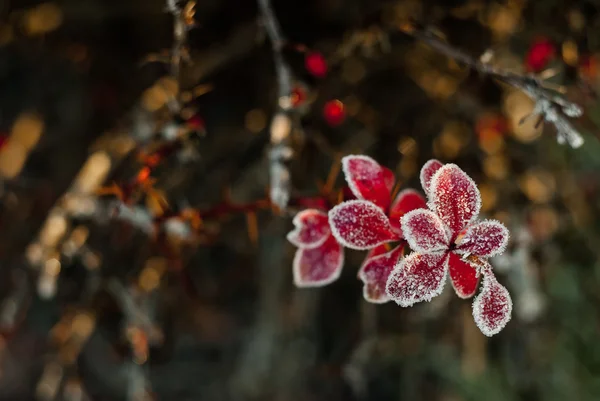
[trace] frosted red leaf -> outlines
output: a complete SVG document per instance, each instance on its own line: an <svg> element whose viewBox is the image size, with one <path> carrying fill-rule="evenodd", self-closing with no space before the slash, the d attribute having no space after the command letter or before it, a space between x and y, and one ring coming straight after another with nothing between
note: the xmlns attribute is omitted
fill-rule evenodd
<svg viewBox="0 0 600 401"><path fill-rule="evenodd" d="M402 233L400 220L402 216L411 211L418 209L427 208L426 202L422 195L413 189L405 189L398 194L392 205L388 214L390 219L390 222L395 231L401 234Z"/></svg>
<svg viewBox="0 0 600 401"><path fill-rule="evenodd" d="M465 235L461 239L457 248L457 252L468 255L473 254L482 257L489 257L497 255L503 252L507 245L509 237L509 233L506 227L500 222L493 220L485 220L469 227Z"/></svg>
<svg viewBox="0 0 600 401"><path fill-rule="evenodd" d="M299 287L318 287L326 285L338 279L342 269L344 261L344 255L342 246L338 244L333 236L328 236L325 242L316 248L308 249L299 248L296 252L293 263L293 273L295 285Z"/></svg>
<svg viewBox="0 0 600 401"><path fill-rule="evenodd" d="M473 303L473 315L476 324L485 336L493 336L502 330L510 320L512 311L512 301L509 293L505 287L498 283L490 269L484 272L482 291L477 295Z"/></svg>
<svg viewBox="0 0 600 401"><path fill-rule="evenodd" d="M388 218L378 206L371 202L362 200L352 200L341 203L329 211L329 221L332 233L335 236L339 243L346 247L359 250L366 250L387 242L399 239L398 235L393 232Z"/></svg>
<svg viewBox="0 0 600 401"><path fill-rule="evenodd" d="M430 207L450 229L452 233L451 241L454 241L461 231L478 215L481 205L481 200L480 193L476 185L470 177L455 164L446 164L437 171L431 180L430 189Z"/></svg>
<svg viewBox="0 0 600 401"><path fill-rule="evenodd" d="M424 164L420 172L420 181L423 189L426 195L429 196L429 191L432 178L435 174L444 164L434 158Z"/></svg>
<svg viewBox="0 0 600 401"><path fill-rule="evenodd" d="M386 212L390 204L391 193L395 179L392 171L378 164L375 160L370 157L362 155L349 155L342 158L342 167L344 175L349 187L355 196L359 199L369 200L379 206Z"/></svg>
<svg viewBox="0 0 600 401"><path fill-rule="evenodd" d="M444 251L448 249L448 238L444 224L436 214L429 210L425 209L418 209L410 212L402 217L401 222L404 237L413 251L424 253L439 252Z"/></svg>
<svg viewBox="0 0 600 401"><path fill-rule="evenodd" d="M287 234L287 238L291 243L300 248L314 248L322 245L330 234L330 230L328 222L328 217L326 213L315 209L306 209L296 214L293 220L293 222L295 229Z"/></svg>
<svg viewBox="0 0 600 401"><path fill-rule="evenodd" d="M366 301L373 303L384 303L390 301L385 291L388 278L391 272L394 268L402 254L403 248L401 245L388 252L366 259L358 273L358 278L364 283L363 294Z"/></svg>
<svg viewBox="0 0 600 401"><path fill-rule="evenodd" d="M390 248L385 243L380 245L379 245L369 250L366 257L365 256L365 261L369 259L389 252Z"/></svg>
<svg viewBox="0 0 600 401"><path fill-rule="evenodd" d="M464 261L456 254L450 251L448 265L449 263L449 274L454 290L459 297L464 299L472 297L476 292L479 279L478 273L475 267Z"/></svg>
<svg viewBox="0 0 600 401"><path fill-rule="evenodd" d="M429 301L442 292L444 285L448 268L448 261L447 254L443 253L439 254L423 254L414 252L400 261L390 275L386 284L386 294L399 305L405 307L410 306L418 302L425 301Z"/></svg>

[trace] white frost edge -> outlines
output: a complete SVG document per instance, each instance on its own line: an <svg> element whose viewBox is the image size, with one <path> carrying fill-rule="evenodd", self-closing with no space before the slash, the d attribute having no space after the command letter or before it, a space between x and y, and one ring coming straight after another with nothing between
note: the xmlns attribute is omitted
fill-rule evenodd
<svg viewBox="0 0 600 401"><path fill-rule="evenodd" d="M479 189L473 179L457 165L452 163L448 164L444 164L434 175L431 180L430 185L430 192L428 205L429 209L433 211L438 215L435 205L434 193L433 189L437 187L437 182L442 172L446 169L456 169L463 174L466 179L473 185L476 191L476 211L468 222L466 222L463 228L475 221L480 213L482 201L481 200L481 195Z"/></svg>
<svg viewBox="0 0 600 401"><path fill-rule="evenodd" d="M293 261L293 271L294 283L297 288L316 288L325 286L335 281L340 277L343 267L345 258L344 251L343 247L340 246L340 259L334 274L328 278L324 280L310 281L305 281L301 278L300 269L300 260L302 256L302 252L310 249L298 249L295 254Z"/></svg>
<svg viewBox="0 0 600 401"><path fill-rule="evenodd" d="M419 256L428 255L443 255L431 253L425 254L414 252L400 261L391 273L386 284L386 293L388 297L402 307L409 307L417 303L425 301L430 302L434 298L440 295L443 291L448 275L448 256L445 257L443 278L440 280L440 284L432 292L421 299L413 299L406 301L401 300L391 296L388 291L390 284L390 282L394 276L401 273L404 269L407 262Z"/></svg>
<svg viewBox="0 0 600 401"><path fill-rule="evenodd" d="M477 326L484 335L491 337L504 329L504 328L511 319L512 315L513 305L512 299L506 287L502 286L491 273L484 273L483 283L483 287L479 294L475 298L472 306L474 321ZM496 329L491 329L485 325L481 315L482 301L481 301L486 290L489 290L493 284L500 286L506 294L508 309L507 313Z"/></svg>
<svg viewBox="0 0 600 401"><path fill-rule="evenodd" d="M390 232L393 232L387 216L382 210L381 208L372 202L364 200L350 200L341 203L332 208L328 213L329 219L329 224L332 235L334 236L338 243L347 248L358 250L369 250L376 247L380 245L392 241L390 240L386 240L367 246L356 246L348 242L342 238L338 230L332 222L333 219L340 209L346 207L350 204L363 204L368 206L372 208L382 215L388 222Z"/></svg>
<svg viewBox="0 0 600 401"><path fill-rule="evenodd" d="M433 181L433 177L435 174L431 177L430 184L428 189L428 187L426 187L425 178L424 174L425 170L435 163L440 163L442 168L445 164L436 159L431 159L425 163L422 167L420 171L420 177L419 175L421 185L427 197L429 198L429 189L430 188Z"/></svg>

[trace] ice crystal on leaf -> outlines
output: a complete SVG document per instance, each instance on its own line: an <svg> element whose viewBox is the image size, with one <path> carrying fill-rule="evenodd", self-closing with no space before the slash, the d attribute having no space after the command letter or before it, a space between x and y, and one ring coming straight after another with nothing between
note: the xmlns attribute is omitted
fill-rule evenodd
<svg viewBox="0 0 600 401"><path fill-rule="evenodd" d="M475 299L474 310L476 323L485 335L492 335L501 330L510 318L511 307L501 307L510 304L510 297L506 289L498 284L487 261L488 257L502 253L507 245L509 235L508 231L501 223L494 221L475 222L481 206L481 200L479 190L471 178L457 166L453 164L442 165L439 161L432 160L425 164L421 172L421 181L428 198L429 210L416 210L404 215L401 220L403 235L414 252L403 260L400 260L390 275L386 284L386 294L401 306L409 306L422 301L429 301L441 292L448 272L456 294L462 298L472 297L476 291L480 274L484 271L484 283L482 293Z"/></svg>
<svg viewBox="0 0 600 401"><path fill-rule="evenodd" d="M342 158L342 168L349 188L357 199L340 204L329 211L329 221L332 233L340 243L349 248L370 251L358 275L365 285L363 293L367 302L382 303L389 300L385 292L385 284L391 271L398 261L402 259L402 251L406 242L402 233L400 218L413 210L426 207L425 199L418 193L411 189L402 190L392 201L392 193L395 182L392 171L380 165L370 157L362 155L352 155ZM397 247L389 251L383 246L392 242L398 242Z"/></svg>
<svg viewBox="0 0 600 401"><path fill-rule="evenodd" d="M316 287L328 284L336 280L341 272L344 260L343 248L336 240L329 227L327 213L314 209L308 209L298 213L292 221L296 228L287 235L287 239L298 248L294 257L293 268L294 281L297 287Z"/></svg>

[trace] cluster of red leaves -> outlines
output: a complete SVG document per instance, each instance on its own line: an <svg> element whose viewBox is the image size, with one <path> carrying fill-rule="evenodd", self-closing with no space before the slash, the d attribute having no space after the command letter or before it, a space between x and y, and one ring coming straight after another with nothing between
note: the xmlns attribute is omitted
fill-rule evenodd
<svg viewBox="0 0 600 401"><path fill-rule="evenodd" d="M343 202L327 212L314 209L303 210L294 219L295 228L287 237L298 249L294 260L294 277L296 285L302 287L321 286L330 283L339 277L343 264L343 247L369 252L357 275L364 284L364 297L369 302L382 303L392 300L404 307L430 300L441 293L448 275L457 295L462 298L471 298L477 290L479 277L483 276L482 289L472 305L475 322L484 334L490 336L500 331L511 318L512 304L508 291L498 283L487 258L503 253L509 238L508 230L499 222L491 220L477 221L481 203L479 190L471 178L454 164L444 165L436 160L428 161L421 170L421 182L428 201L413 189L405 189L392 197L395 181L393 172L366 156L347 156L342 161L343 172L349 187L356 199ZM413 251L406 258L408 248Z"/></svg>

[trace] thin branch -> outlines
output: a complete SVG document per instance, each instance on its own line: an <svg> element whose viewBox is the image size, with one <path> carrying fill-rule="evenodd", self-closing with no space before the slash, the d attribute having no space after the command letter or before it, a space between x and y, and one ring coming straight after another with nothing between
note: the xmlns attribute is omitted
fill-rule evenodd
<svg viewBox="0 0 600 401"><path fill-rule="evenodd" d="M523 92L536 102L532 116L538 116L545 121L554 125L557 132L557 140L559 144L567 143L574 148L580 147L584 142L580 133L573 126L568 118L580 117L583 113L583 109L577 104L565 99L561 94L551 90L548 86L540 77L533 75L522 75L501 69L476 59L444 42L427 28L415 24L411 24L403 29L404 32L418 40L427 44L437 51L453 59L482 74L498 80Z"/></svg>
<svg viewBox="0 0 600 401"><path fill-rule="evenodd" d="M269 152L270 174L270 199L279 209L285 210L289 201L291 185L290 174L287 164L293 155L293 151L290 145L292 126L291 116L292 112L291 96L292 86L292 73L290 68L283 58L282 49L286 41L272 8L269 0L258 0L259 9L268 35L272 45L278 88L278 105L277 110L271 122L270 131L271 148Z"/></svg>

